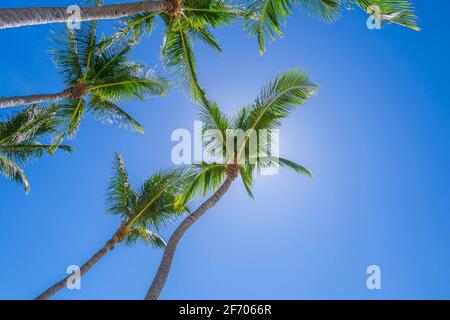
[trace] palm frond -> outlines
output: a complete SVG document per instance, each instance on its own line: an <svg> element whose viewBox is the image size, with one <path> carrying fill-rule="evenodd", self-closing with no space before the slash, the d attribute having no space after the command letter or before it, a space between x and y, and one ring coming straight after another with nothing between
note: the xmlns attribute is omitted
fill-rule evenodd
<svg viewBox="0 0 450 320"><path fill-rule="evenodd" d="M379 9L382 17L377 17L382 20L377 22L381 23L379 24L392 23L397 24L414 30L419 32L420 29L417 23L417 17L414 12L414 8L412 4L411 0L352 0L352 2L362 9L367 13L369 8L373 6Z"/></svg>
<svg viewBox="0 0 450 320"><path fill-rule="evenodd" d="M120 215L124 218L130 217L134 214L133 209L137 200L137 195L130 184L128 175L123 158L117 153L115 153L113 165L113 173L108 185L107 196L107 207L110 212L117 215Z"/></svg>
<svg viewBox="0 0 450 320"><path fill-rule="evenodd" d="M28 193L30 189L30 186L25 174L21 168L13 161L5 157L1 156L0 157L0 171L5 177L15 181L23 185L24 189Z"/></svg>
<svg viewBox="0 0 450 320"><path fill-rule="evenodd" d="M199 118L202 122L203 126L203 131L211 129L218 129L225 137L226 130L230 128L230 122L226 114L221 111L216 101L204 101L200 108L200 113Z"/></svg>
<svg viewBox="0 0 450 320"><path fill-rule="evenodd" d="M132 63L128 63L117 69L109 75L108 79L99 79L90 90L90 92L104 99L118 101L122 100L137 99L144 100L147 96L154 95L166 95L169 84L168 81L158 76L153 69L147 69L140 65Z"/></svg>
<svg viewBox="0 0 450 320"><path fill-rule="evenodd" d="M65 126L63 133L60 135L61 139L55 139L54 144L60 143L61 143L63 138L67 135L71 138L75 136L81 124L81 122L85 114L86 108L86 103L84 99L80 98L81 99L71 100L65 101L59 105L58 113L65 122L64 126Z"/></svg>
<svg viewBox="0 0 450 320"><path fill-rule="evenodd" d="M190 33L193 39L199 40L219 52L222 53L223 51L216 38L212 34L209 30L209 29L205 27L200 27L202 28L192 29Z"/></svg>
<svg viewBox="0 0 450 320"><path fill-rule="evenodd" d="M224 142L227 135L227 130L230 129L230 121L226 115L221 111L217 103L213 101L205 101L201 105L199 118L203 126L202 130L203 134L203 143L204 151L209 153L212 157L222 158L226 155L226 151Z"/></svg>
<svg viewBox="0 0 450 320"><path fill-rule="evenodd" d="M78 47L74 29L66 28L59 32L51 31L51 39L56 46L50 49L49 51L52 57L53 62L63 77L65 82L69 86L73 86L83 77L83 67L78 55Z"/></svg>
<svg viewBox="0 0 450 320"><path fill-rule="evenodd" d="M4 176L19 182L22 184L27 192L29 191L29 184L23 171L16 162L24 163L28 161L32 158L39 158L46 154L52 153L59 147L53 144L43 144L41 140L46 138L50 139L52 135L56 133L61 122L57 112L56 106L51 106L44 108L34 105L21 111L4 121L0 122L0 170ZM69 152L73 151L70 146L60 145L59 149Z"/></svg>
<svg viewBox="0 0 450 320"><path fill-rule="evenodd" d="M341 11L341 4L339 0L297 0L299 6L301 11L305 14L319 19L329 23L336 21L337 18L340 17Z"/></svg>
<svg viewBox="0 0 450 320"><path fill-rule="evenodd" d="M54 106L50 106L46 108L42 108L36 105L34 105L16 113L11 117L0 123L0 145L5 144L14 145L21 144L21 143L34 141L33 139L38 138L55 133L58 127L61 122L60 118L56 116L57 108Z"/></svg>
<svg viewBox="0 0 450 320"><path fill-rule="evenodd" d="M114 34L110 37L106 39L101 42L99 47L103 50L109 47L115 43L128 42L132 44L138 43L143 36L150 36L153 30L155 18L157 14L156 11L152 13L145 13L139 14L123 19L122 24Z"/></svg>
<svg viewBox="0 0 450 320"><path fill-rule="evenodd" d="M56 146L51 144L47 145L42 144L38 142L29 142L31 143L14 144L10 145L8 144L4 144L0 145L0 154L4 155L10 159L14 159L16 161L26 162L33 158L40 158L46 154L50 154L54 152L55 148L62 150L66 152L73 152L73 147L66 145L62 145Z"/></svg>
<svg viewBox="0 0 450 320"><path fill-rule="evenodd" d="M292 14L293 8L297 1L295 0L249 0L247 8L247 17L244 26L245 29L249 34L257 37L261 55L266 51L266 40L274 41L277 36L281 36L282 34L281 28L286 18L287 17Z"/></svg>
<svg viewBox="0 0 450 320"><path fill-rule="evenodd" d="M184 206L197 195L203 197L217 189L224 181L226 173L226 166L223 164L217 164L199 163L201 164L196 164L186 167L186 178L182 190L176 200L176 207Z"/></svg>
<svg viewBox="0 0 450 320"><path fill-rule="evenodd" d="M272 129L281 126L281 120L289 116L292 111L299 105L303 105L305 101L314 95L318 87L310 82L308 75L303 71L295 68L287 70L285 73L278 75L275 79L264 86L255 102L246 111L248 115L247 123L249 127L244 129L252 129L256 130L263 129Z"/></svg>
<svg viewBox="0 0 450 320"><path fill-rule="evenodd" d="M144 133L144 129L139 122L126 112L118 106L112 102L107 100L104 100L98 96L92 95L90 100L89 107L89 112L94 115L95 118L102 122L106 124L117 124L119 127L140 133Z"/></svg>
<svg viewBox="0 0 450 320"><path fill-rule="evenodd" d="M131 230L125 239L125 245L129 245L133 244L139 240L140 240L154 248L163 248L166 246L166 242L156 233L153 232L149 230L144 227L137 227L131 229Z"/></svg>
<svg viewBox="0 0 450 320"><path fill-rule="evenodd" d="M135 225L140 225L144 227L150 226L157 230L164 226L169 222L186 211L186 206L176 206L175 203L179 192L185 178L185 171L181 169L166 172L162 171L153 175L142 184L137 193L138 197L133 209L134 214L131 220L130 224Z"/></svg>
<svg viewBox="0 0 450 320"><path fill-rule="evenodd" d="M300 174L306 175L312 179L314 180L315 179L313 174L311 170L307 168L292 161L288 160L284 158L280 158L268 156L264 157L259 157L257 160L257 166L260 168L267 168L279 165L280 167L284 167L289 168Z"/></svg>
<svg viewBox="0 0 450 320"><path fill-rule="evenodd" d="M210 26L214 28L220 26L228 25L234 22L238 18L244 16L244 14L242 6L234 4L230 1L220 0L185 0L183 3L183 13L187 19L193 24L201 27Z"/></svg>
<svg viewBox="0 0 450 320"><path fill-rule="evenodd" d="M174 76L179 82L185 86L187 92L195 102L201 101L206 95L204 90L200 85L197 73L196 61L192 46L192 40L182 23L178 22L176 26L171 27L166 33L162 51L162 56L167 67L172 71Z"/></svg>
<svg viewBox="0 0 450 320"><path fill-rule="evenodd" d="M254 180L253 175L254 169L254 165L248 163L243 165L239 168L240 172L240 175L244 186L247 193L251 199L254 199L254 196L251 189L252 189L253 184Z"/></svg>

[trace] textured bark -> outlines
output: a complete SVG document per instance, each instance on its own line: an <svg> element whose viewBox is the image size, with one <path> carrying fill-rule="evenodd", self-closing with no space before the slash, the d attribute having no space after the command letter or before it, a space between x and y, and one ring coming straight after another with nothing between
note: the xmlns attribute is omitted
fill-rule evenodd
<svg viewBox="0 0 450 320"><path fill-rule="evenodd" d="M71 22L75 20L71 12L68 12L68 7L33 7L31 8L22 8L0 9L0 29L13 28L32 25L36 25L54 23ZM116 4L100 6L80 7L80 14L79 21L103 20L120 18L141 13L150 13L160 11L169 11L173 9L173 4L172 0L149 0L137 2L120 4Z"/></svg>
<svg viewBox="0 0 450 320"><path fill-rule="evenodd" d="M99 261L109 252L114 249L115 245L119 244L122 241L126 234L126 229L122 226L114 235L111 240L107 241L105 245L85 263L80 267L80 273L82 277L86 273ZM67 280L73 275L69 275L63 279L53 285L36 298L34 300L47 300L58 292L63 289L67 286Z"/></svg>
<svg viewBox="0 0 450 320"><path fill-rule="evenodd" d="M35 104L45 102L50 102L62 100L69 98L70 93L65 91L66 92L62 92L54 94L28 95L28 96L2 97L0 97L0 109L26 105Z"/></svg>
<svg viewBox="0 0 450 320"><path fill-rule="evenodd" d="M189 228L212 207L217 204L222 197L229 189L236 176L233 173L232 175L228 175L226 179L219 189L194 212L184 219L183 221L175 231L169 240L165 248L161 262L156 275L145 297L145 300L157 300L159 297L161 292L164 287L168 277L176 250L178 243Z"/></svg>

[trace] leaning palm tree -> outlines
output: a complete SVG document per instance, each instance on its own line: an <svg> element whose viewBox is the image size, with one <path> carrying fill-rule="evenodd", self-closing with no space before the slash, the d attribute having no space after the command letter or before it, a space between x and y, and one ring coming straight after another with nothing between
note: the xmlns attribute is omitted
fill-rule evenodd
<svg viewBox="0 0 450 320"><path fill-rule="evenodd" d="M79 7L80 12L74 12L73 8L65 6L55 7L10 8L6 9L0 9L0 29L13 28L34 25L41 25L43 24L71 22L75 20L80 21L86 21L116 19L141 13L161 12L161 11L170 13L177 10L178 0L146 0L143 1L119 4L105 5L92 5L89 0L88 6ZM103 1L95 0L96 4L103 4Z"/></svg>
<svg viewBox="0 0 450 320"><path fill-rule="evenodd" d="M280 165L291 168L297 172L312 177L310 170L287 159L275 157L273 152L264 152L269 150L262 142L271 142L275 138L270 131L279 127L283 119L287 118L296 107L305 103L315 92L317 87L309 81L307 74L297 69L291 69L277 77L263 88L259 96L252 105L242 108L233 120L223 114L216 103L205 101L202 106L200 119L203 123L204 137L207 137L204 147L213 157L218 157L219 161L193 165L189 167L190 173L185 181L184 190L177 199L177 204L182 206L198 194L205 195L214 192L198 209L188 216L184 220L174 232L165 247L164 254L156 275L145 298L153 300L158 298L167 280L178 243L189 228L210 209L217 204L238 176L241 176L244 185L249 195L253 197L251 190L255 171ZM252 146L252 135L266 129L267 135L259 135L259 142L256 146ZM230 134L237 131L246 132L236 144Z"/></svg>
<svg viewBox="0 0 450 320"><path fill-rule="evenodd" d="M116 45L104 50L99 50L96 33L97 29L97 22L85 24L80 30L65 29L63 32L53 35L52 40L57 44L51 51L55 65L63 76L67 89L59 93L5 98L0 98L0 109L11 107L44 102L58 102L61 116L66 120L64 135L73 136L77 131L84 114L88 111L98 119L108 123L114 123L139 132L143 131L142 126L133 118L115 103L131 99L142 99L151 94L162 95L166 93L168 82L157 75L154 71L140 64L130 61L128 57L130 45Z"/></svg>
<svg viewBox="0 0 450 320"><path fill-rule="evenodd" d="M228 0L174 0L176 10L169 11L148 12L131 16L123 19L122 24L117 32L103 43L105 45L126 39L132 43L137 43L143 36L152 34L157 16L161 18L165 29L164 32L161 56L167 68L172 71L174 78L186 88L186 92L197 102L205 98L205 93L198 79L195 55L193 50L194 40L198 40L217 51L222 53L222 48L212 33L211 28L228 25L245 15L241 6L233 4Z"/></svg>
<svg viewBox="0 0 450 320"><path fill-rule="evenodd" d="M401 25L417 31L421 29L419 29L411 0L247 0L247 18L244 26L248 33L257 37L261 55L265 52L267 39L273 42L277 37L282 35L282 26L285 24L286 18L292 14L295 7L308 14L330 23L336 21L345 9L352 9L356 7L361 9L369 15L373 15L377 22L380 26L390 23ZM377 12L374 8L379 9L379 15Z"/></svg>
<svg viewBox="0 0 450 320"><path fill-rule="evenodd" d="M81 277L87 272L109 252L116 246L123 242L128 245L140 240L153 247L160 248L165 246L164 240L156 233L149 229L158 230L173 219L183 214L186 210L184 206L175 206L180 186L184 178L183 170L157 173L148 178L136 191L130 184L123 158L119 155L115 154L112 177L109 184L107 198L108 209L112 214L121 216L122 221L118 229L102 248L80 267ZM36 300L44 300L48 299L67 286L67 284L74 280L73 276L68 276L53 285L36 298Z"/></svg>
<svg viewBox="0 0 450 320"><path fill-rule="evenodd" d="M32 106L1 122L0 123L0 172L6 177L21 183L27 193L30 189L30 185L26 176L23 170L18 163L25 163L32 159L41 157L47 154L51 154L57 147L51 144L45 144L42 140L49 138L57 132L60 121L57 116L57 109L53 107L43 109L38 106ZM60 145L59 148L68 152L72 150L70 146Z"/></svg>

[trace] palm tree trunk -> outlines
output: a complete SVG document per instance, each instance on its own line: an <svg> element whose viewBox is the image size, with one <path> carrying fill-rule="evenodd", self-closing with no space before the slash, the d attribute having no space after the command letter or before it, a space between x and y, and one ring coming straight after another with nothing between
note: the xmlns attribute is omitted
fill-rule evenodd
<svg viewBox="0 0 450 320"><path fill-rule="evenodd" d="M22 8L0 9L0 29L13 28L31 25L36 25L54 23L70 22L76 20L70 11L68 13L68 7L34 7L32 8ZM76 17L78 21L85 21L111 19L115 19L142 13L150 13L160 11L166 11L171 10L173 6L173 2L169 0L147 0L138 2L100 6L80 7L80 16Z"/></svg>
<svg viewBox="0 0 450 320"><path fill-rule="evenodd" d="M105 245L85 263L80 267L80 273L82 277L86 273L99 261L109 252L114 249L115 245L116 245L122 241L124 236L124 230L122 226L114 235L111 240L107 241ZM63 289L67 286L67 280L73 275L69 275L63 279L53 285L37 297L36 296L35 300L47 300L58 292Z"/></svg>
<svg viewBox="0 0 450 320"><path fill-rule="evenodd" d="M187 217L183 221L175 231L169 240L165 248L161 262L156 275L145 297L145 300L157 300L167 280L175 253L178 244L182 237L189 228L212 207L217 204L222 197L229 189L236 176L228 175L226 179L219 189L194 212Z"/></svg>
<svg viewBox="0 0 450 320"><path fill-rule="evenodd" d="M61 92L54 94L49 94L33 95L25 96L5 97L7 98L0 97L0 109L26 105L35 104L45 102L50 102L68 99L70 94L69 92Z"/></svg>

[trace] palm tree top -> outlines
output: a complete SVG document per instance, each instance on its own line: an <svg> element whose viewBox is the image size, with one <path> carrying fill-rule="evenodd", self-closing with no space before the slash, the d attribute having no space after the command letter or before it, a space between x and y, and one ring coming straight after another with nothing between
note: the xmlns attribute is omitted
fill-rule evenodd
<svg viewBox="0 0 450 320"><path fill-rule="evenodd" d="M66 130L62 133L61 138L65 135L73 136L77 131L85 112L89 112L104 123L115 123L125 128L139 132L143 132L142 126L132 117L116 104L119 102L132 99L142 100L150 94L165 95L169 84L168 81L157 75L155 71L129 59L130 46L126 44L116 44L107 48L100 49L97 37L97 22L83 24L82 28L78 30L66 29L62 32L54 33L52 39L57 46L51 50L54 63L64 77L64 81L68 87L69 99L61 104L60 112L66 119Z"/></svg>
<svg viewBox="0 0 450 320"><path fill-rule="evenodd" d="M113 164L113 173L109 183L107 194L107 207L109 212L115 215L119 215L122 220L122 228L126 243L131 244L138 240L142 240L151 245L157 247L163 247L165 243L153 230L159 230L174 219L185 213L187 209L185 206L175 206L175 202L185 177L184 170L162 171L154 174L143 182L138 188L134 189L130 183L128 174L122 156L116 153Z"/></svg>
<svg viewBox="0 0 450 320"><path fill-rule="evenodd" d="M249 147L251 132L255 132L260 140L257 131L267 129L267 142L271 142L272 136L271 129L278 129L284 119L288 118L297 107L303 104L316 93L318 86L311 82L306 72L295 68L278 75L271 81L263 87L254 102L247 106L240 108L233 118L223 113L216 102L204 100L201 106L199 118L203 123L204 146L205 150L214 157L215 161L199 163L188 166L188 172L184 191L177 200L178 205L185 204L197 195L203 196L217 189L223 182L226 176L240 176L249 196L254 197L251 191L255 172L278 165L290 168L297 172L314 178L311 170L292 161L271 155L270 150L265 154L259 146L253 149ZM227 136L234 130L244 131L244 139L240 142L233 144L231 152L227 146Z"/></svg>

